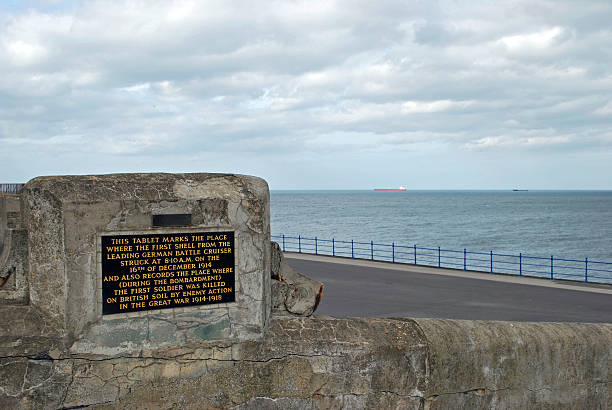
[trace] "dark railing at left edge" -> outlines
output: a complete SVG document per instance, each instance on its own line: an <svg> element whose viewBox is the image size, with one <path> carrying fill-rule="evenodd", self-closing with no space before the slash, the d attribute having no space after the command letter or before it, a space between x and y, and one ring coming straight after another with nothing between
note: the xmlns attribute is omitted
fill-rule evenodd
<svg viewBox="0 0 612 410"><path fill-rule="evenodd" d="M0 184L0 193L9 194L15 194L19 193L25 184L21 183L4 183Z"/></svg>

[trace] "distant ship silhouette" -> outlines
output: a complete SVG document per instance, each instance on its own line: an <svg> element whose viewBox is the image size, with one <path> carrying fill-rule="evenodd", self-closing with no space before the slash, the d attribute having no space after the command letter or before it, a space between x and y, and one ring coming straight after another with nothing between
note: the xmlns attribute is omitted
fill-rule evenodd
<svg viewBox="0 0 612 410"><path fill-rule="evenodd" d="M374 191L406 191L406 187L402 186L398 187L400 188L375 188Z"/></svg>

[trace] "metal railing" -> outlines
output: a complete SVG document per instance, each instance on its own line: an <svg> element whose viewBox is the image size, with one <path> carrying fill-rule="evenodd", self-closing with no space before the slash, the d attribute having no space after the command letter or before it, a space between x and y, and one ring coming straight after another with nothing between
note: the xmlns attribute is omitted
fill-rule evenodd
<svg viewBox="0 0 612 410"><path fill-rule="evenodd" d="M0 184L0 193L11 194L15 194L19 193L25 184L21 183L2 183L4 184Z"/></svg>
<svg viewBox="0 0 612 410"><path fill-rule="evenodd" d="M584 259L559 258L553 255L546 257L526 255L522 253L514 254L468 251L467 249L459 250L444 249L440 247L422 247L415 244L411 246L379 243L372 241L366 242L328 239L283 235L272 235L272 239L278 242L283 251L291 251L321 255L339 256L360 259L446 268L485 272L492 274L507 274L555 279L602 283L612 283L612 262L607 262Z"/></svg>

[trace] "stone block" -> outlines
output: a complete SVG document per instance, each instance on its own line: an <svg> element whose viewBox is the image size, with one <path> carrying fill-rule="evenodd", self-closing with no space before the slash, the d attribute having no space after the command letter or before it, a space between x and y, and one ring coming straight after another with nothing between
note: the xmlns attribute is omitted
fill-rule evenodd
<svg viewBox="0 0 612 410"><path fill-rule="evenodd" d="M199 337L231 339L260 337L270 317L270 258L269 191L265 181L256 177L228 174L118 174L112 175L41 177L29 181L21 192L23 221L28 234L30 305L59 324L68 344L78 341L71 350L76 353L80 349L104 351L121 347L128 350L153 349L159 339L159 346L166 346L169 337L151 338L151 332L165 332L159 326L149 329L148 315L167 321L175 339L185 341L195 340ZM235 279L235 302L192 306L190 315L202 318L179 326L176 309L156 309L102 316L102 236L205 233L209 232L232 232L234 237ZM192 224L186 226L153 226L153 215L187 214ZM124 320L131 317L144 318L145 330L135 332L129 329L143 320ZM215 311L215 320L206 323L210 311Z"/></svg>
<svg viewBox="0 0 612 410"><path fill-rule="evenodd" d="M295 271L285 260L282 251L276 242L272 242L271 247L272 309L277 313L288 313L300 316L309 316L315 311L319 304L323 293L323 284L320 282L307 277Z"/></svg>

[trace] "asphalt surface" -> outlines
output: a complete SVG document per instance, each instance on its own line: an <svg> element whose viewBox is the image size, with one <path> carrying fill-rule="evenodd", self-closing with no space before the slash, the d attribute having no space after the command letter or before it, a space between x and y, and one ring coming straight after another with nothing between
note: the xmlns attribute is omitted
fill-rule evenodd
<svg viewBox="0 0 612 410"><path fill-rule="evenodd" d="M451 272L447 275L433 268L408 267L404 270L396 265L361 261L357 264L351 260L346 261L336 258L285 254L286 260L296 271L324 283L324 293L316 314L340 317L420 317L477 320L570 322L597 322L612 323L612 286L604 285L585 286L580 284L566 284L540 279L509 277L479 273L467 273L468 277L461 276L463 272Z"/></svg>

